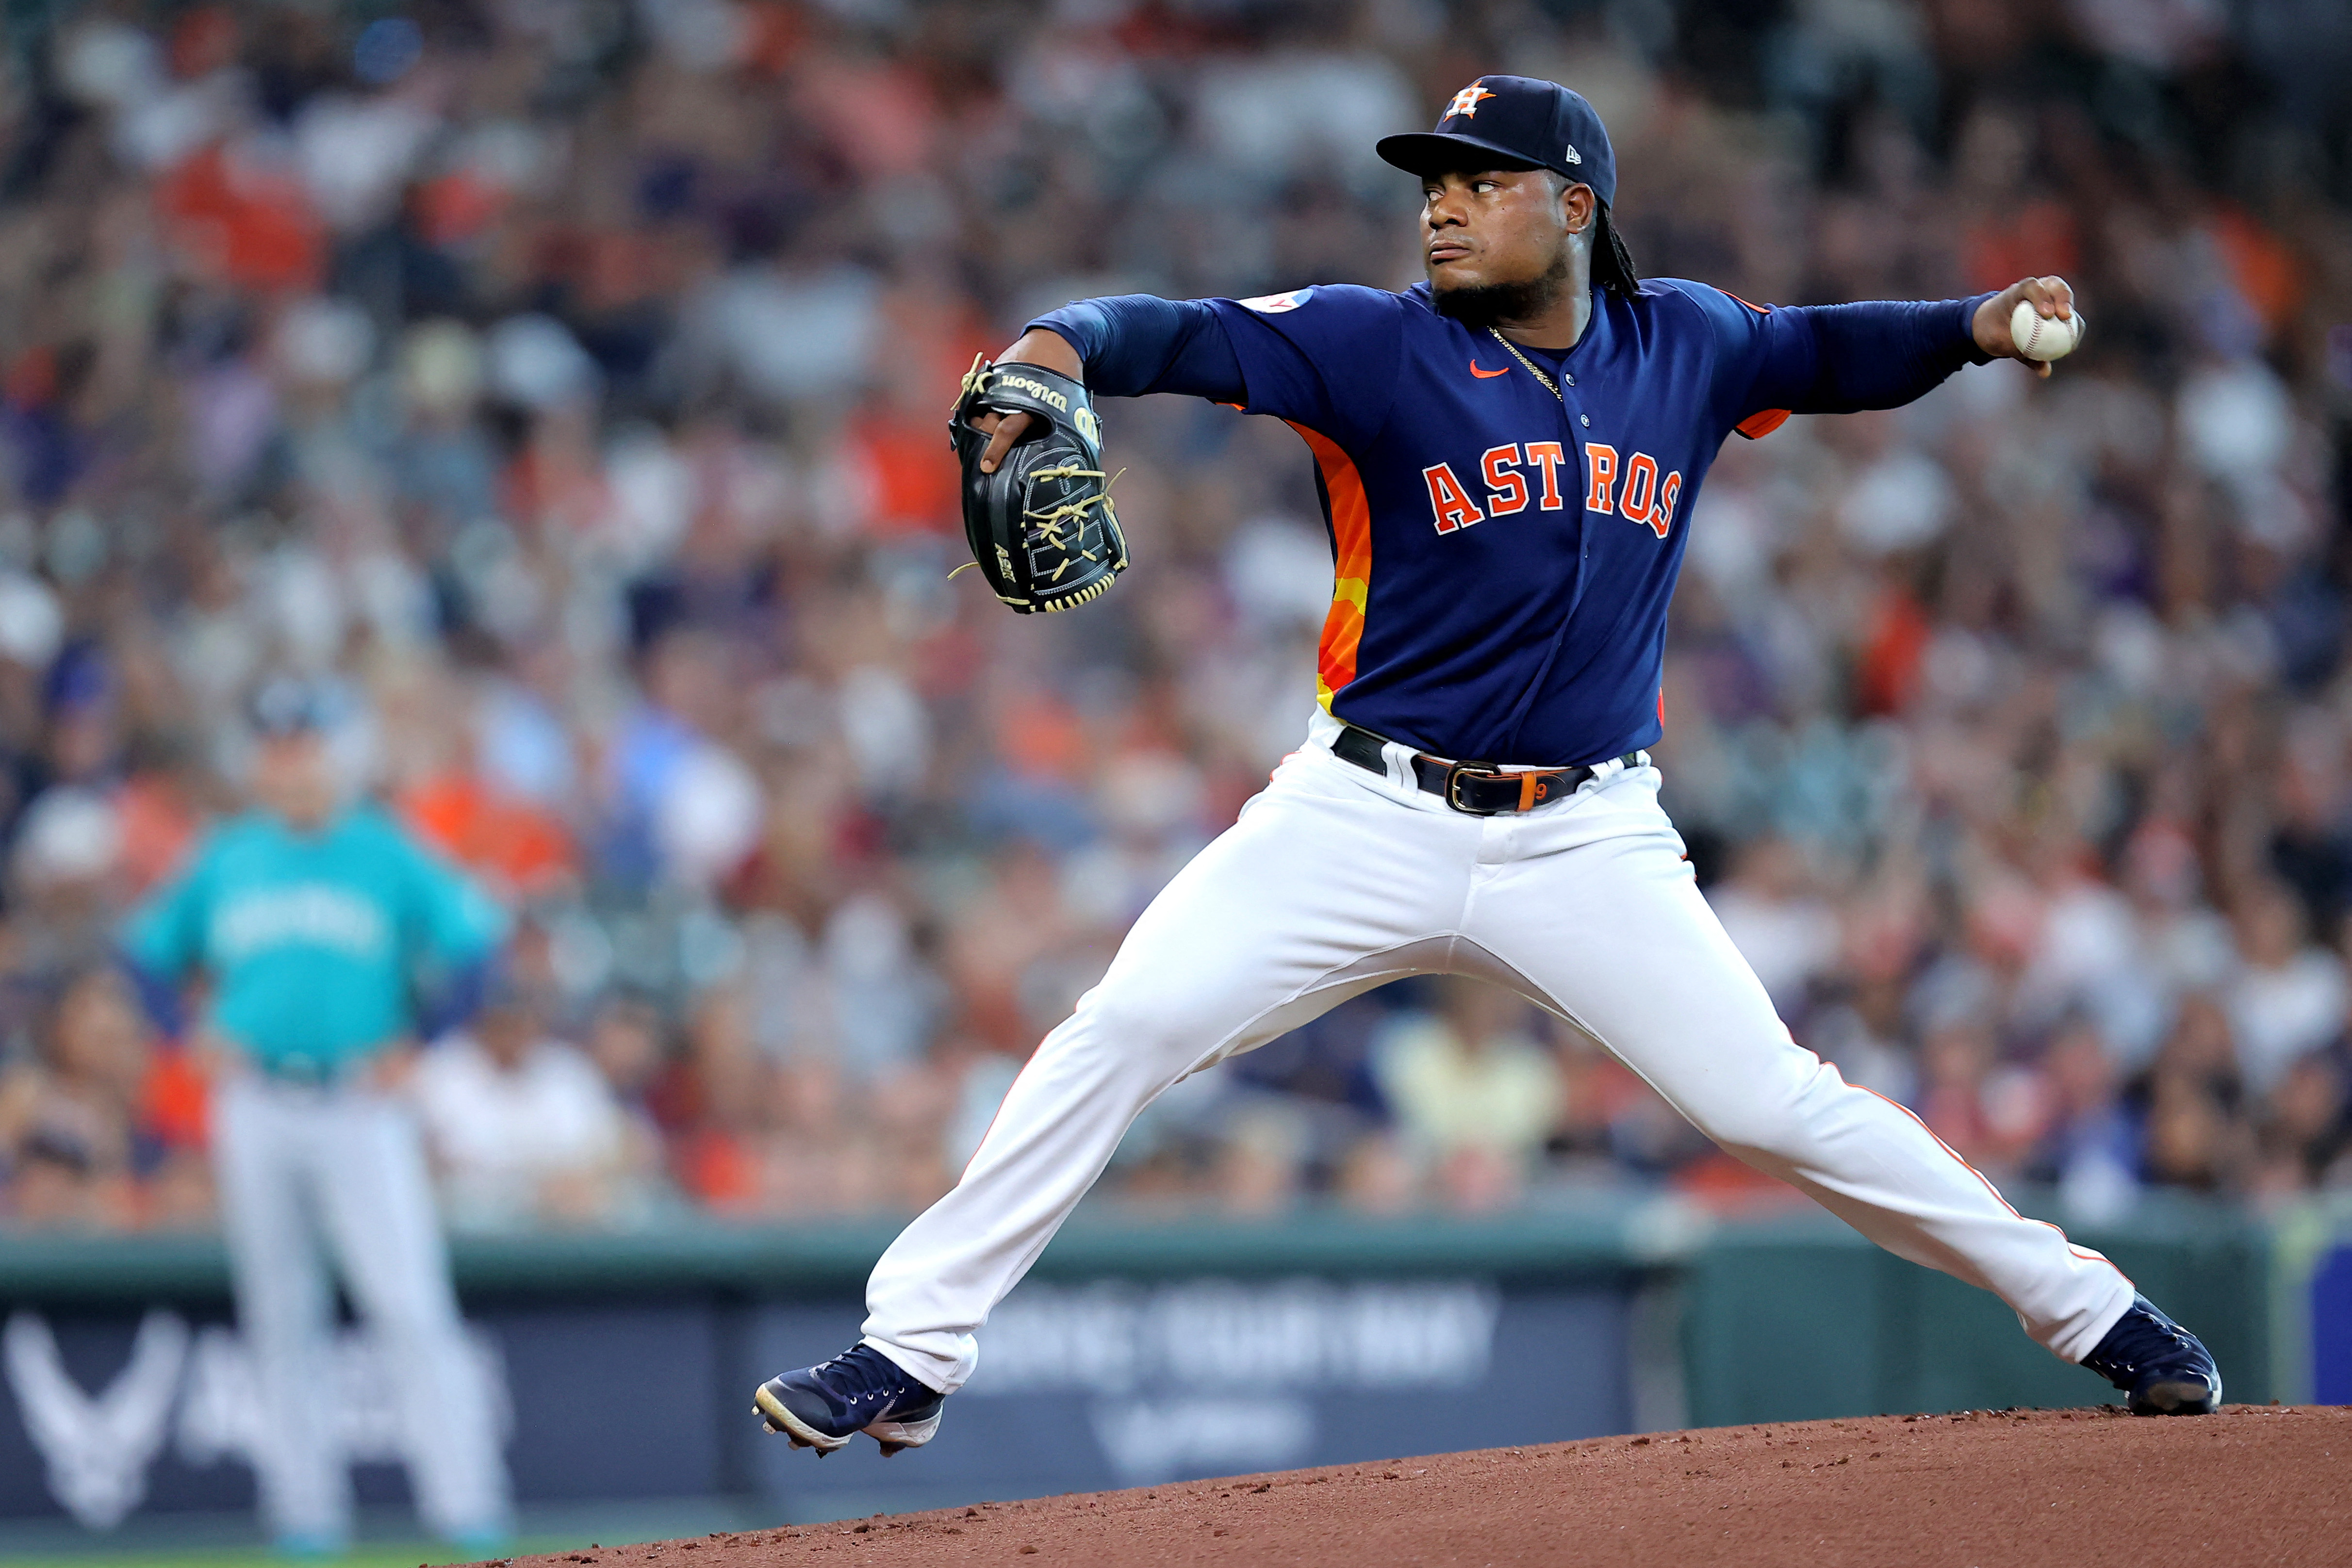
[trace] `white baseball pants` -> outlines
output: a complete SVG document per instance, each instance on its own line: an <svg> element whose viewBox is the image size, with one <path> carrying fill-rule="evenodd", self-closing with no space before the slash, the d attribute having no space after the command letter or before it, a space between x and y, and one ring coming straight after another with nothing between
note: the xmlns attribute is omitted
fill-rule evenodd
<svg viewBox="0 0 2352 1568"><path fill-rule="evenodd" d="M1408 974L1459 973L1499 983L1590 1032L1715 1141L1747 1163L1798 1187L1884 1248L1998 1293L2038 1342L2070 1362L2085 1355L2130 1305L2134 1287L2107 1260L2018 1212L1904 1108L1861 1088L1795 1042L1698 891L1650 766L1607 766L1576 795L1519 816L1468 817L1412 787L1407 749L1391 744L1386 779L1331 755L1337 723L1318 711L1311 735L1229 829L1178 874L1139 919L1103 979L1037 1048L957 1186L909 1226L879 1261L869 1281L865 1339L928 1385L952 1393L974 1372L977 1329L1028 1269L1101 1171L1135 1115L1176 1081L1290 1030L1349 998Z"/></svg>
<svg viewBox="0 0 2352 1568"><path fill-rule="evenodd" d="M314 1088L241 1075L221 1084L215 1103L213 1142L240 1325L255 1366L264 1418L257 1476L264 1516L277 1536L332 1542L349 1539L352 1511L349 1459L336 1433L330 1359L334 1299L320 1243L331 1244L354 1305L389 1359L418 1512L428 1528L454 1540L502 1533L509 1524L509 1488L488 1388L465 1341L417 1124L404 1103L360 1088Z"/></svg>

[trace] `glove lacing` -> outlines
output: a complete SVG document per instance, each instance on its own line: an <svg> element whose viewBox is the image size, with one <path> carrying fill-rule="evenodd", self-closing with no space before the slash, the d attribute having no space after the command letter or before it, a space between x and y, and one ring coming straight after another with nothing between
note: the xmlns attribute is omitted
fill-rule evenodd
<svg viewBox="0 0 2352 1568"><path fill-rule="evenodd" d="M1098 505L1115 516L1115 509L1110 507L1110 488L1126 469L1107 475L1103 471L1085 469L1073 463L1038 470L1028 476L1032 481L1082 478L1105 480L1101 490L1076 500L1042 510L1024 508L1023 517L1037 520L1031 538L1042 537L1055 549L1066 550L1070 548L1060 533L1062 522L1073 518L1083 524L1091 511ZM1081 547L1078 553L1091 561L1100 558Z"/></svg>

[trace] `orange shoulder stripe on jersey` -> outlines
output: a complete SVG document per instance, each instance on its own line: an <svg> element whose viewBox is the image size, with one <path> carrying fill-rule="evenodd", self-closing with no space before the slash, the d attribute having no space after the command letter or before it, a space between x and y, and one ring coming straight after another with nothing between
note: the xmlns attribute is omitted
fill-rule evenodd
<svg viewBox="0 0 2352 1568"><path fill-rule="evenodd" d="M1786 409L1759 411L1734 426L1738 434L1750 440L1759 439L1774 431L1790 416L1790 411ZM1725 295L1759 315L1770 315L1770 308L1757 305L1726 289Z"/></svg>
<svg viewBox="0 0 2352 1568"><path fill-rule="evenodd" d="M1328 712L1335 694L1354 678L1364 622L1371 563L1370 509L1362 479L1351 459L1330 439L1296 422L1287 422L1307 444L1315 457L1328 494L1335 559L1334 596L1321 633L1318 649L1318 698Z"/></svg>

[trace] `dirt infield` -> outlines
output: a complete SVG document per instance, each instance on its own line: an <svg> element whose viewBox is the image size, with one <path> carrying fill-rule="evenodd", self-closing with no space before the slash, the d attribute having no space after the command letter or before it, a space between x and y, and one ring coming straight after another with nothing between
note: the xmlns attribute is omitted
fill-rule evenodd
<svg viewBox="0 0 2352 1568"><path fill-rule="evenodd" d="M516 1560L517 1567L656 1564L664 1568L751 1568L810 1562L934 1568L967 1563L1272 1563L1355 1568L1386 1564L1548 1565L1619 1564L1812 1568L1901 1563L1933 1568L2063 1568L2204 1560L2232 1564L2352 1564L2352 1407L2229 1407L2210 1418L2137 1420L2105 1408L1860 1419L1717 1429L1467 1453L940 1511Z"/></svg>

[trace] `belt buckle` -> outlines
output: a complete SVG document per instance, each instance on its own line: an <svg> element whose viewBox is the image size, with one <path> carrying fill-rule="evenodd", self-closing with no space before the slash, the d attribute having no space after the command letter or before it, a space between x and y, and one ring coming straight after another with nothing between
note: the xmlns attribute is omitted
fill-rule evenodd
<svg viewBox="0 0 2352 1568"><path fill-rule="evenodd" d="M1507 777L1500 768L1487 763L1473 761L1458 761L1449 766L1445 776L1444 797L1449 807L1463 813L1485 817L1501 814L1501 809L1482 810L1465 803L1459 794L1459 780L1465 778L1493 779L1497 779Z"/></svg>

